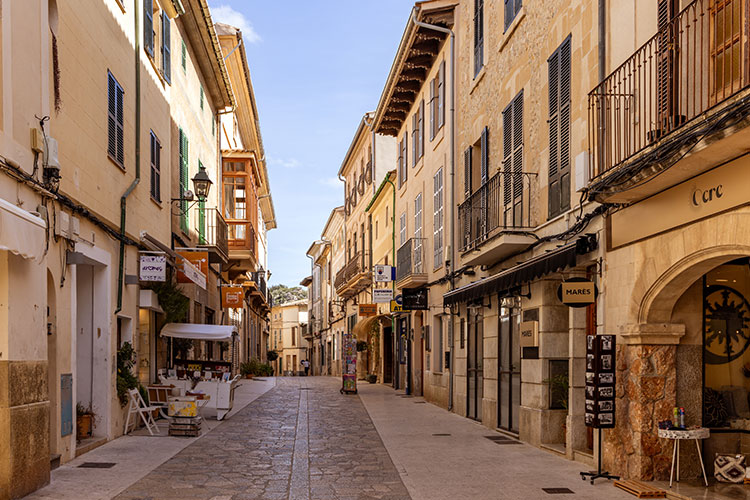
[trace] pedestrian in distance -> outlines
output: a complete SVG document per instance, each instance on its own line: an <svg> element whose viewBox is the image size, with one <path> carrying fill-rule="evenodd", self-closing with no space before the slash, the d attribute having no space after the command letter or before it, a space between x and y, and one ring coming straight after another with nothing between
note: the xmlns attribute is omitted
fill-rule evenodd
<svg viewBox="0 0 750 500"><path fill-rule="evenodd" d="M309 367L310 365L308 360L302 360L301 363L304 368L305 376L308 376L309 372Z"/></svg>

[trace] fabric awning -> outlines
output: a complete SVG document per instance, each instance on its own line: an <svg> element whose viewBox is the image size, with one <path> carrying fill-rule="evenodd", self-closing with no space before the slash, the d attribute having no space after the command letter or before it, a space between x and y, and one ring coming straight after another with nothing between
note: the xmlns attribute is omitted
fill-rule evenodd
<svg viewBox="0 0 750 500"><path fill-rule="evenodd" d="M447 293L443 297L445 306L480 299L486 295L506 293L522 284L530 282L539 277L571 267L575 267L577 255L589 253L597 247L595 235L587 235L573 242L539 256L530 259L518 265L499 273L468 284Z"/></svg>
<svg viewBox="0 0 750 500"><path fill-rule="evenodd" d="M5 250L28 259L38 259L43 255L45 246L45 232L46 224L44 219L18 207L0 197L0 250Z"/></svg>
<svg viewBox="0 0 750 500"><path fill-rule="evenodd" d="M237 328L233 325L219 325L205 324L183 323L168 323L163 327L160 335L164 337L170 337L196 340L223 341L231 340L232 337L237 334Z"/></svg>

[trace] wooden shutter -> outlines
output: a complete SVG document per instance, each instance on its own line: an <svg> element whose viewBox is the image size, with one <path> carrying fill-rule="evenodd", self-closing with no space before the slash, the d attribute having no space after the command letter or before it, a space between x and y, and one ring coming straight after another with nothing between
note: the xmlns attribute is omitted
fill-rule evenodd
<svg viewBox="0 0 750 500"><path fill-rule="evenodd" d="M169 18L165 12L162 12L162 70L163 76L168 83L171 83L171 39Z"/></svg>
<svg viewBox="0 0 750 500"><path fill-rule="evenodd" d="M418 143L418 110L412 117L412 166L416 166L418 155L417 145Z"/></svg>
<svg viewBox="0 0 750 500"><path fill-rule="evenodd" d="M161 201L160 192L160 153L161 147L157 138L152 131L150 135L151 149L150 147L151 155L151 197L157 201Z"/></svg>
<svg viewBox="0 0 750 500"><path fill-rule="evenodd" d="M179 145L179 175L180 173L179 185L180 189L179 196L182 197L184 192L188 189L189 165L189 140L181 128L178 133L180 138ZM187 234L189 218L187 208L187 202L182 201L180 202L181 208L181 229Z"/></svg>
<svg viewBox="0 0 750 500"><path fill-rule="evenodd" d="M465 150L464 155L464 169L465 191L465 196L468 198L471 194L471 185L472 163L472 155L471 146Z"/></svg>
<svg viewBox="0 0 750 500"><path fill-rule="evenodd" d="M489 130L486 126L482 131L480 145L481 143L481 181L483 185L488 180L489 164L489 155L488 140Z"/></svg>
<svg viewBox="0 0 750 500"><path fill-rule="evenodd" d="M657 39L656 69L657 89L657 128L668 127L668 120L672 106L673 93L671 91L671 81L674 49L673 45L674 37L669 25L676 12L675 0L657 0L657 28L658 32Z"/></svg>
<svg viewBox="0 0 750 500"><path fill-rule="evenodd" d="M424 119L425 104L423 98L420 102L418 113L418 138L419 142L418 147L418 158L422 158L424 154L424 138L425 134Z"/></svg>
<svg viewBox="0 0 750 500"><path fill-rule="evenodd" d="M144 0L144 48L152 58L154 55L154 47L153 24L153 0Z"/></svg>
<svg viewBox="0 0 750 500"><path fill-rule="evenodd" d="M474 74L477 75L483 66L483 0L475 0L474 19Z"/></svg>
<svg viewBox="0 0 750 500"><path fill-rule="evenodd" d="M549 217L553 217L570 207L570 132L571 40L569 36L548 60L549 94L549 137L550 149L548 180L548 209Z"/></svg>
<svg viewBox="0 0 750 500"><path fill-rule="evenodd" d="M404 164L403 149L403 139L398 142L398 154L399 152L398 161L398 187L400 188L403 184L404 179L403 168Z"/></svg>
<svg viewBox="0 0 750 500"><path fill-rule="evenodd" d="M430 97L429 101L430 117L430 140L434 139L436 133L437 115L437 108L436 91L437 79L433 78L430 83Z"/></svg>
<svg viewBox="0 0 750 500"><path fill-rule="evenodd" d="M408 179L408 133L406 132L405 131L403 140L404 142L404 148L403 155L404 161L404 181L405 183Z"/></svg>
<svg viewBox="0 0 750 500"><path fill-rule="evenodd" d="M437 127L438 131L445 123L445 61L443 61L440 66L438 74L438 83L437 85L438 89L437 93L438 101L437 107L438 111Z"/></svg>
<svg viewBox="0 0 750 500"><path fill-rule="evenodd" d="M117 163L120 167L124 168L124 118L123 105L124 93L122 88L111 73L108 73L108 153L111 159Z"/></svg>
<svg viewBox="0 0 750 500"><path fill-rule="evenodd" d="M521 198L522 194L523 180L523 129L523 90L514 98L513 107L513 174L512 178L514 203Z"/></svg>
<svg viewBox="0 0 750 500"><path fill-rule="evenodd" d="M513 104L512 102L502 111L503 125L503 169L504 173L503 178L503 203L506 207L512 203L512 173L513 139Z"/></svg>

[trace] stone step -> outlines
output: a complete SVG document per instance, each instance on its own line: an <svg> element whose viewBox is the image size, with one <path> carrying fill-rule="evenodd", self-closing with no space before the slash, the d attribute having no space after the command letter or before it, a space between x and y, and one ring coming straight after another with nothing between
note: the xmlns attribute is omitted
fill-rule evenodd
<svg viewBox="0 0 750 500"><path fill-rule="evenodd" d="M54 470L60 466L60 462L61 456L60 454L50 454L50 470Z"/></svg>

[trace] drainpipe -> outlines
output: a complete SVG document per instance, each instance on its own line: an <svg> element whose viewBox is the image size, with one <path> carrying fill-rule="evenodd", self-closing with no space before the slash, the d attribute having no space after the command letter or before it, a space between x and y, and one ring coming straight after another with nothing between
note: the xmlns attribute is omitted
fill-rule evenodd
<svg viewBox="0 0 750 500"><path fill-rule="evenodd" d="M451 66L450 73L451 77L450 88L451 149L450 178L450 241L450 265L455 268L455 212L456 206L455 201L455 173L456 141L455 112L455 79L456 75L455 54L455 34L451 29L422 22L417 19L417 9L412 9L412 19L416 26L444 33L450 35L450 54ZM453 340L450 344L450 367L449 400L448 409L453 410L453 386L455 365L453 350L454 344ZM454 331L453 316L451 312L448 324L448 338L452 340ZM455 290L455 274L450 271L450 290ZM601 4L606 0L599 0ZM446 266L446 273L449 271Z"/></svg>
<svg viewBox="0 0 750 500"><path fill-rule="evenodd" d="M120 234L124 237L126 233L126 210L127 198L134 190L140 181L140 122L141 102L140 98L141 94L140 81L140 43L139 0L134 0L135 48L134 66L135 72L135 178L123 194L120 200L121 209L120 220ZM122 238L120 241L119 256L118 284L117 306L114 314L118 314L122 309L124 264L125 244Z"/></svg>
<svg viewBox="0 0 750 500"><path fill-rule="evenodd" d="M606 0L598 0L598 40L599 44L598 49L598 65L599 69L598 74L599 78L599 82L603 81L606 75L605 71L606 55Z"/></svg>

